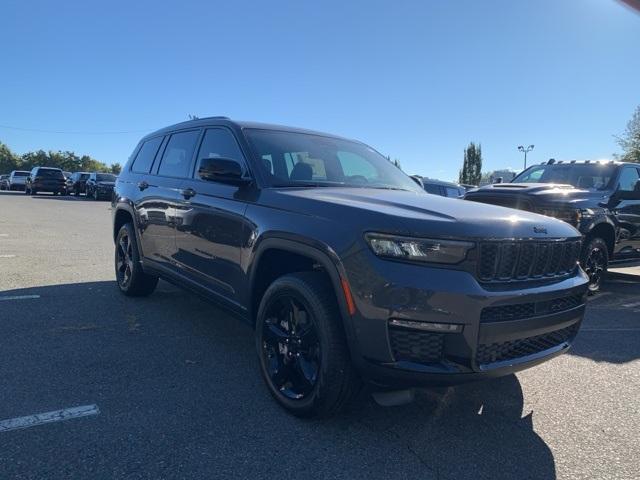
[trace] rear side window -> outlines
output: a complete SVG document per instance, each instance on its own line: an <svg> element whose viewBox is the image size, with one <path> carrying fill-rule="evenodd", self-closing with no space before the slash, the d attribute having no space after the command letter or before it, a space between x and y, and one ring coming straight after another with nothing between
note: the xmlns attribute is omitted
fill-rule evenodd
<svg viewBox="0 0 640 480"><path fill-rule="evenodd" d="M197 173L200 162L203 158L229 158L244 163L244 158L235 138L231 132L222 128L217 128L213 129L208 129L205 133L197 158L198 164L196 168Z"/></svg>
<svg viewBox="0 0 640 480"><path fill-rule="evenodd" d="M154 160L155 156L162 141L163 137L157 137L147 141L143 144L134 161L131 170L137 173L148 173Z"/></svg>
<svg viewBox="0 0 640 480"><path fill-rule="evenodd" d="M196 144L199 135L199 131L193 131L181 132L172 134L163 155L158 172L159 175L186 178L189 174L189 169Z"/></svg>

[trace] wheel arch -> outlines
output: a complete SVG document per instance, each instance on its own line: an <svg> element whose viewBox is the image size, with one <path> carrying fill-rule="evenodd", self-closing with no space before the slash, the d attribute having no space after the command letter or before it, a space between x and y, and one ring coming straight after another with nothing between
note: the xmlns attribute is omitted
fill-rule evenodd
<svg viewBox="0 0 640 480"><path fill-rule="evenodd" d="M342 318L342 323L349 345L350 349L354 348L354 333L351 318L353 309L349 307L345 294L351 295L350 291L346 294L344 289L348 287L345 271L336 253L329 247L325 245L319 245L312 240L290 239L271 237L260 241L253 254L249 270L249 299L248 311L250 319L255 326L255 316L261 299L268 286L268 282L261 283L263 277L265 262L269 261L270 255L290 254L299 259L307 259L314 269L322 270L327 276L332 287ZM272 275L266 277L272 280L282 275ZM293 272L284 270L284 274Z"/></svg>
<svg viewBox="0 0 640 480"><path fill-rule="evenodd" d="M585 234L584 245L586 246L589 241L594 238L602 238L605 242L607 244L609 257L612 257L614 253L616 238L616 231L614 226L610 223L606 221L603 221L591 227L591 229Z"/></svg>

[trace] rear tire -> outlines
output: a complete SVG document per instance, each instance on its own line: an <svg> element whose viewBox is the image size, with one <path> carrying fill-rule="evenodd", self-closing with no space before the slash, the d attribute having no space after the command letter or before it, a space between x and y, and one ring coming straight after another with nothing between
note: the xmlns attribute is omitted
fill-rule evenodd
<svg viewBox="0 0 640 480"><path fill-rule="evenodd" d="M264 294L257 314L255 335L261 373L271 394L279 404L292 414L302 417L329 417L341 411L360 391L361 381L351 361L342 323L342 319L333 288L325 276L318 272L301 272L283 276L273 282Z"/></svg>
<svg viewBox="0 0 640 480"><path fill-rule="evenodd" d="M609 250L605 241L602 238L597 237L589 239L583 249L580 264L589 277L589 284L588 288L589 294L593 294L599 291L607 271L609 260Z"/></svg>
<svg viewBox="0 0 640 480"><path fill-rule="evenodd" d="M155 289L158 282L158 277L144 272L140 261L141 260L138 248L134 229L132 223L127 223L121 227L116 238L114 262L115 266L116 280L119 288L122 293L128 296L149 296Z"/></svg>

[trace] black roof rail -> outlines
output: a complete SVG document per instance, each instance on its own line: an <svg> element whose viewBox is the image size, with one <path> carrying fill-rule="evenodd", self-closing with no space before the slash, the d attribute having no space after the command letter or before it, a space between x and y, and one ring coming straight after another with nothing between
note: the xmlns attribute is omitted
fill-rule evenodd
<svg viewBox="0 0 640 480"><path fill-rule="evenodd" d="M547 163L547 165L551 165L555 163L555 159L554 158L550 158Z"/></svg>
<svg viewBox="0 0 640 480"><path fill-rule="evenodd" d="M571 160L570 163L572 164L576 163L576 160Z"/></svg>

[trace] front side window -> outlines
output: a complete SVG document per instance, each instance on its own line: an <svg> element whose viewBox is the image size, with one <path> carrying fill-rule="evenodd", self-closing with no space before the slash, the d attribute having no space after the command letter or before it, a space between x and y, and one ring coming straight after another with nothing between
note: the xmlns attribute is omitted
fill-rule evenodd
<svg viewBox="0 0 640 480"><path fill-rule="evenodd" d="M634 191L635 186L637 182L640 178L637 168L633 167L625 167L622 171L620 176L619 185L619 190L629 192Z"/></svg>
<svg viewBox="0 0 640 480"><path fill-rule="evenodd" d="M280 187L315 186L361 187L404 190L420 192L420 187L409 177L373 149L361 143L338 138L297 132L255 129L246 129L245 134L254 152L259 167L271 186Z"/></svg>
<svg viewBox="0 0 640 480"><path fill-rule="evenodd" d="M158 174L165 176L185 178L188 176L192 158L200 131L196 130L176 133L170 136L170 138L161 160Z"/></svg>
<svg viewBox="0 0 640 480"><path fill-rule="evenodd" d="M162 141L163 137L156 137L145 142L140 149L132 165L131 170L136 173L149 173L159 147Z"/></svg>
<svg viewBox="0 0 640 480"><path fill-rule="evenodd" d="M205 134L198 153L196 171L197 173L199 166L201 160L207 158L223 158L232 159L244 164L244 157L232 133L224 128L216 128L206 130Z"/></svg>

